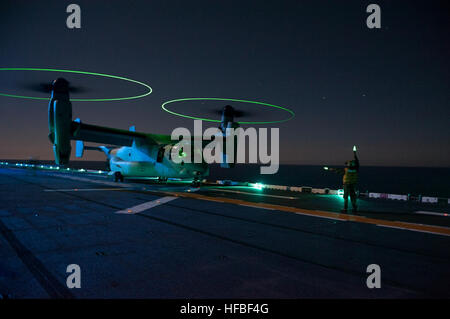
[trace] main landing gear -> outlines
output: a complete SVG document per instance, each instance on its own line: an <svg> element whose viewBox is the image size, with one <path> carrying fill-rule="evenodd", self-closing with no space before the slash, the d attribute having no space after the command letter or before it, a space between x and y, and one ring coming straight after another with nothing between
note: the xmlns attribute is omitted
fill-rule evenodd
<svg viewBox="0 0 450 319"><path fill-rule="evenodd" d="M193 178L195 179L193 180L191 185L194 187L199 187L201 186L201 182L199 178L195 177L197 178Z"/></svg>
<svg viewBox="0 0 450 319"><path fill-rule="evenodd" d="M124 179L123 175L119 172L115 172L114 175L114 182L120 182L118 181L123 182L124 180Z"/></svg>

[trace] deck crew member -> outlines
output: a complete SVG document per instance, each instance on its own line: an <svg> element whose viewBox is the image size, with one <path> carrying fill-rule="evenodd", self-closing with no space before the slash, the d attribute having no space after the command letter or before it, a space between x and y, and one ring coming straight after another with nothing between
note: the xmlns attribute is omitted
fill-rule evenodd
<svg viewBox="0 0 450 319"><path fill-rule="evenodd" d="M356 189L358 181L359 166L359 160L356 153L356 145L353 148L354 159L350 160L345 163L346 167L342 169L343 168L331 168L325 167L326 171L327 170L333 171L337 173L343 174L343 179L344 201L344 209L341 210L341 212L346 213L348 208L348 197L350 197L352 205L352 212L357 212L357 202Z"/></svg>

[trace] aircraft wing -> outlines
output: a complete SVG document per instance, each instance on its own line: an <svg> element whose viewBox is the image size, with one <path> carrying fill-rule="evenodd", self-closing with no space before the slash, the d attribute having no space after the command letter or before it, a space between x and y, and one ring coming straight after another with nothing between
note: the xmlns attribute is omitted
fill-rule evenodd
<svg viewBox="0 0 450 319"><path fill-rule="evenodd" d="M76 140L92 142L96 143L109 144L124 146L131 146L134 140L139 143L145 143L149 145L171 144L177 141L172 141L170 135L150 134L118 129L87 124L75 121L72 121L71 128L71 139Z"/></svg>

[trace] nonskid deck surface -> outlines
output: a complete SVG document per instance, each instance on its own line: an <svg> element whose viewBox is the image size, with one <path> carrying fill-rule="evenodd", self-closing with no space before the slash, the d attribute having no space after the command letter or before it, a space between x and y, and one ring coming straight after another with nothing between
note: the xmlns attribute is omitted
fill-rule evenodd
<svg viewBox="0 0 450 319"><path fill-rule="evenodd" d="M370 298L449 297L450 262L448 218L440 215L423 215L416 211L445 212L446 207L420 205L412 203L374 200L360 200L360 212L355 215L338 214L343 202L336 196L262 190L246 187L226 187L212 184L196 188L180 183L163 184L128 181L116 183L100 176L0 168L0 294L14 298L135 298L328 298L357 297ZM372 263L381 267L381 289L369 289L366 284L367 268ZM66 267L75 263L81 268L81 288L68 289Z"/></svg>

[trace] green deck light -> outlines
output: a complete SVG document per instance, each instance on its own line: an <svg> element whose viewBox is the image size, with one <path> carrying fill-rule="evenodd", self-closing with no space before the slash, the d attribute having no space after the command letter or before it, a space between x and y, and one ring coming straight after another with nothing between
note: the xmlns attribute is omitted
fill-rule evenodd
<svg viewBox="0 0 450 319"><path fill-rule="evenodd" d="M104 77L116 79L130 82L141 85L147 89L146 93L139 95L126 97L112 98L102 98L92 99L94 98L83 99L71 98L71 101L86 102L96 102L111 101L128 100L141 98L146 96L152 93L152 88L148 85L142 82L137 81L129 78L118 76L106 74L91 72L81 71L62 69L55 69L33 68L0 68L0 71L37 71L50 72L71 73ZM49 100L49 97L41 97L25 96L9 94L4 93L0 93L0 96L12 97L19 98L41 100Z"/></svg>
<svg viewBox="0 0 450 319"><path fill-rule="evenodd" d="M252 187L256 189L261 190L264 188L264 185L260 183L255 183L251 184Z"/></svg>
<svg viewBox="0 0 450 319"><path fill-rule="evenodd" d="M287 108L266 103L246 100L233 99L227 98L182 98L168 101L163 103L161 107L165 111L169 113L174 115L191 119L198 120L221 123L221 120L219 120L204 118L196 117L179 113L169 110L166 106L171 103L187 101L210 100L217 101L236 102L249 103L280 109L290 113L290 115L287 119L271 121L251 122L236 122L242 124L267 124L280 123L288 121L295 117L295 113L291 110L287 109Z"/></svg>
<svg viewBox="0 0 450 319"><path fill-rule="evenodd" d="M356 149L356 145L353 146L353 151L356 152L357 148Z"/></svg>

